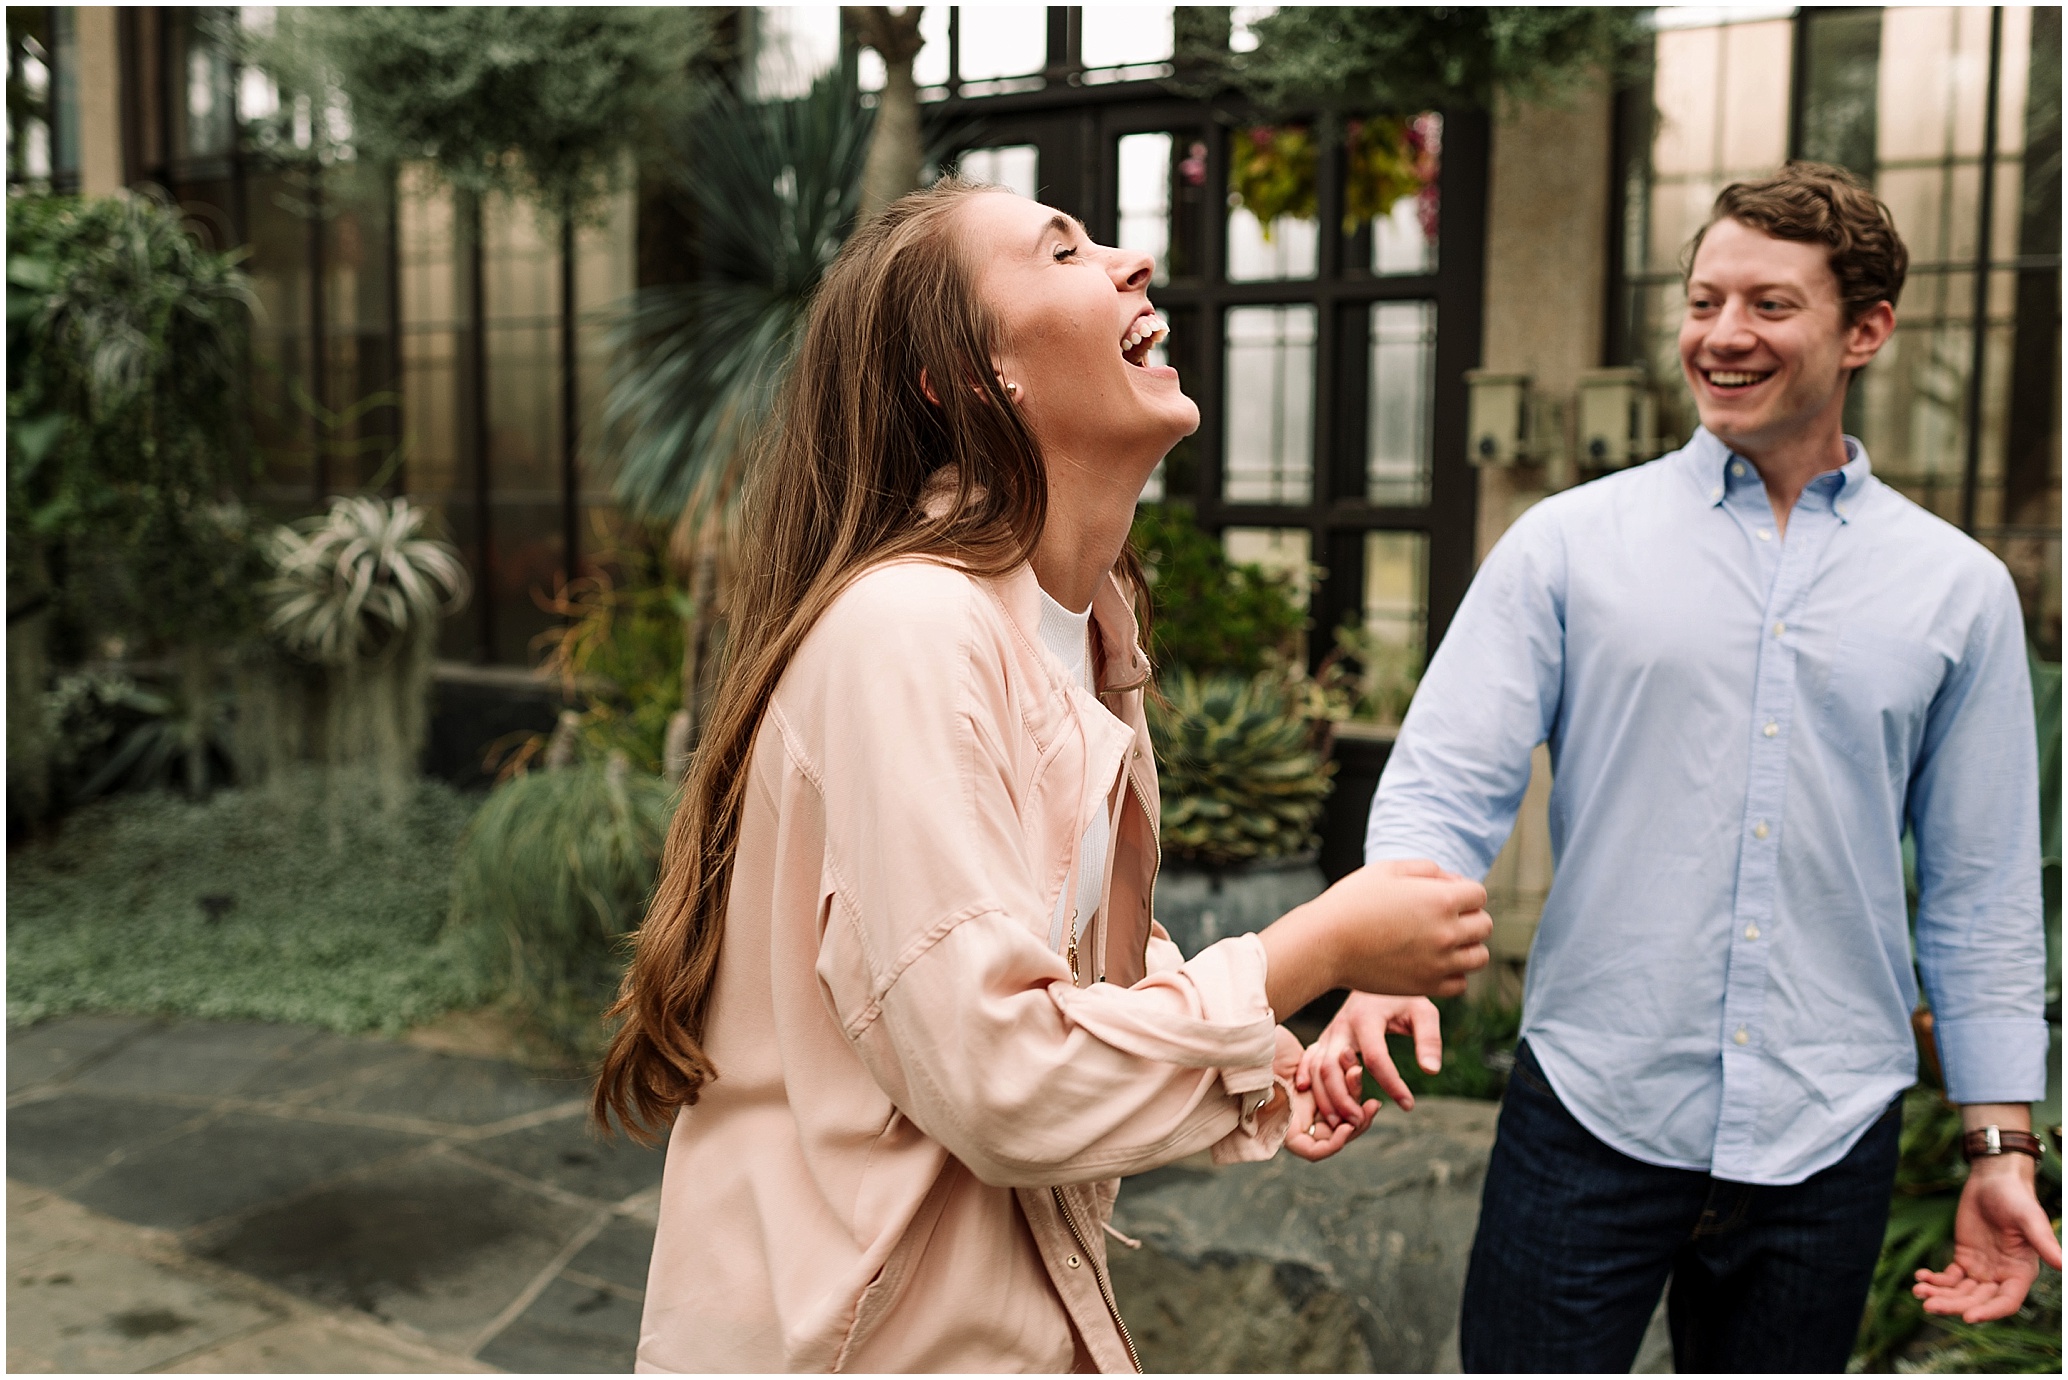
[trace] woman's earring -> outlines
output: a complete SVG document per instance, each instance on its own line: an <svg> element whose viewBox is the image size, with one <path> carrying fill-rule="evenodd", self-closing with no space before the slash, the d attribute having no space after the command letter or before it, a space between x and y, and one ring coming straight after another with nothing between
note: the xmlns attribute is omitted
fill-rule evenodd
<svg viewBox="0 0 2068 1380"><path fill-rule="evenodd" d="M1004 385L1005 390L1010 398L1017 402L1020 394L1020 386L1016 383L1007 381Z"/></svg>

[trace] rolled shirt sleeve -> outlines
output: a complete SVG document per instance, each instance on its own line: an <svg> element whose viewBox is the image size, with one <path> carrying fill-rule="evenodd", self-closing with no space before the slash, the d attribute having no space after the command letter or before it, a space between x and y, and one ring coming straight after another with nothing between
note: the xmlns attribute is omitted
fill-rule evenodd
<svg viewBox="0 0 2068 1380"><path fill-rule="evenodd" d="M1965 657L1953 668L1932 704L1909 794L1909 821L1915 838L1918 891L1915 950L1930 1006L1948 1097L1958 1103L2032 1102L2046 1096L2048 1033L2044 1017L2045 941L2042 918L2038 770L2031 686L2020 610L2010 576L1999 567L1991 602L1974 627Z"/></svg>
<svg viewBox="0 0 2068 1380"><path fill-rule="evenodd" d="M1549 735L1558 710L1564 659L1564 552L1558 528L1549 518L1556 501L1532 508L1502 537L1474 579L1422 680L1383 774L1368 820L1365 861L1424 857L1464 876L1484 877L1506 839L1528 785L1532 750Z"/></svg>

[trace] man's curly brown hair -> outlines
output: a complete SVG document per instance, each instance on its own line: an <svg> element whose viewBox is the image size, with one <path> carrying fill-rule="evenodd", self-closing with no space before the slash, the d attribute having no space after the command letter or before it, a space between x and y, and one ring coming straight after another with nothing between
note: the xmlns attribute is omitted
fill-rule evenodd
<svg viewBox="0 0 2068 1380"><path fill-rule="evenodd" d="M1687 280L1707 229L1727 217L1776 238L1825 244L1838 286L1845 321L1849 326L1883 300L1895 307L1907 275L1908 253L1886 205L1847 170L1826 164L1794 160L1769 179L1729 184L1716 198L1709 221L1692 239L1682 255L1683 281Z"/></svg>

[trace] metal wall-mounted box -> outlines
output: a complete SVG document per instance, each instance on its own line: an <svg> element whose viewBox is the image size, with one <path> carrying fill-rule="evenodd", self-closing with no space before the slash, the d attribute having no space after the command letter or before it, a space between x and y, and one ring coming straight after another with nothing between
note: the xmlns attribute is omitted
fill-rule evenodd
<svg viewBox="0 0 2068 1380"><path fill-rule="evenodd" d="M1655 405L1642 367L1621 367L1592 370L1581 375L1578 387L1578 460L1583 467L1600 470L1622 468L1657 455Z"/></svg>
<svg viewBox="0 0 2068 1380"><path fill-rule="evenodd" d="M1477 466L1510 466L1530 460L1530 375L1472 370L1464 375L1469 391L1468 422L1468 461Z"/></svg>

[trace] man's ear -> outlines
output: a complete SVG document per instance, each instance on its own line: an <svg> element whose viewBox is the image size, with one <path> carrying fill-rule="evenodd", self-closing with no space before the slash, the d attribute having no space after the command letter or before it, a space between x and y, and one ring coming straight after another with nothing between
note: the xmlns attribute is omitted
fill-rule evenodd
<svg viewBox="0 0 2068 1380"><path fill-rule="evenodd" d="M1895 313L1891 304L1885 300L1877 303L1846 328L1846 352L1841 365L1848 370L1856 370L1871 362L1892 335L1896 325Z"/></svg>

